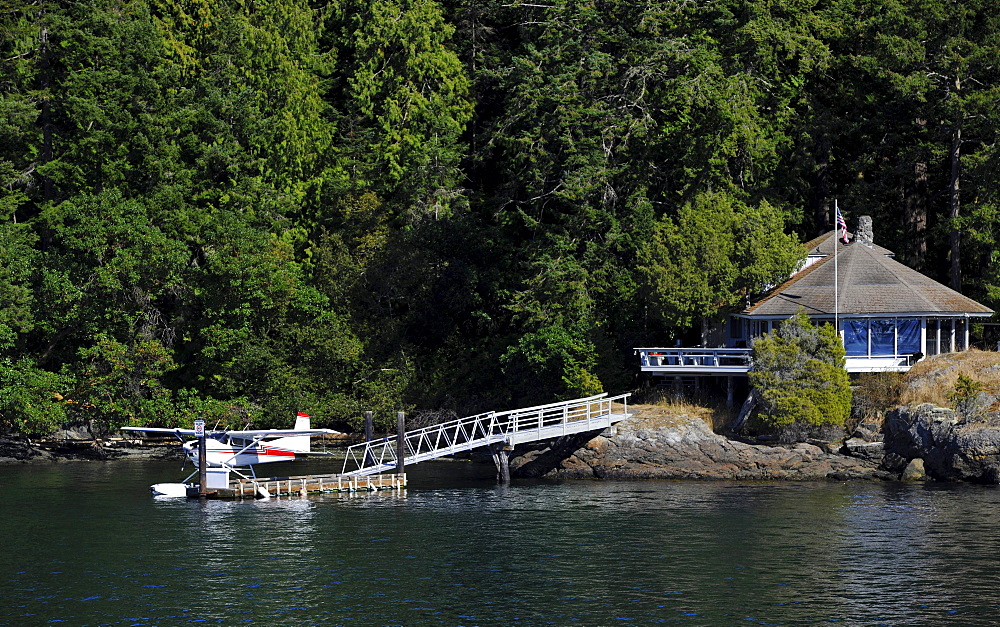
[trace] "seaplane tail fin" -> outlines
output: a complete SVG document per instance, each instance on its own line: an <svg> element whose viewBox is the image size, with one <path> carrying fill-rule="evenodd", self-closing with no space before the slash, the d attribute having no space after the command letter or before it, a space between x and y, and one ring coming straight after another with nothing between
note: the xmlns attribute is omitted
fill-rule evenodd
<svg viewBox="0 0 1000 627"><path fill-rule="evenodd" d="M296 418L294 429L297 430L306 430L310 429L310 416L302 412L298 412Z"/></svg>
<svg viewBox="0 0 1000 627"><path fill-rule="evenodd" d="M302 435L300 436L293 436L281 438L273 443L274 444L293 451L306 453L310 452L310 435ZM294 430L310 430L310 416L302 412L298 412L296 418Z"/></svg>

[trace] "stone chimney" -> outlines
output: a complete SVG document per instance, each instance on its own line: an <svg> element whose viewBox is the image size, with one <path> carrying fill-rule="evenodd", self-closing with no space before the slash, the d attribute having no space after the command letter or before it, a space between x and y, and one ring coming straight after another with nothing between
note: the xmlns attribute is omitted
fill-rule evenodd
<svg viewBox="0 0 1000 627"><path fill-rule="evenodd" d="M870 248L873 247L873 222L871 217L866 215L858 217L858 224L857 229L854 235L854 241L857 243L864 244Z"/></svg>

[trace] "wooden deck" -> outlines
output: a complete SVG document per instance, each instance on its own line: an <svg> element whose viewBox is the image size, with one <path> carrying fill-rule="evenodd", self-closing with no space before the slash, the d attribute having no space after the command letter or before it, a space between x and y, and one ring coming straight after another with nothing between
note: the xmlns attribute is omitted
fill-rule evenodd
<svg viewBox="0 0 1000 627"><path fill-rule="evenodd" d="M744 375L750 370L750 349L700 348L634 348L639 357L642 371L660 375L678 375L721 376Z"/></svg>
<svg viewBox="0 0 1000 627"><path fill-rule="evenodd" d="M244 499L267 498L279 496L304 497L310 494L368 492L405 489L407 483L406 474L393 473L360 477L335 474L261 478L250 480L239 478L230 480L226 488L210 488L207 498L226 499ZM188 489L189 496L199 497L197 486Z"/></svg>

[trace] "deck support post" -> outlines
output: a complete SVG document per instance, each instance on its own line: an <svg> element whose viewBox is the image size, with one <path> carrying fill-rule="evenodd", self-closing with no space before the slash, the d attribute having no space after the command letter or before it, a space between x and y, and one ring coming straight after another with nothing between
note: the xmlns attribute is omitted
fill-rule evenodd
<svg viewBox="0 0 1000 627"><path fill-rule="evenodd" d="M396 472L398 474L404 474L405 456L405 413L401 411L397 413L397 449Z"/></svg>
<svg viewBox="0 0 1000 627"><path fill-rule="evenodd" d="M364 411L364 426L365 442L370 443L373 439L373 411ZM373 460L370 447L365 447L365 457L363 463L365 467L373 465Z"/></svg>
<svg viewBox="0 0 1000 627"><path fill-rule="evenodd" d="M207 484L207 448L206 435L203 433L198 439L198 453L199 487L199 497L204 498L208 495Z"/></svg>
<svg viewBox="0 0 1000 627"><path fill-rule="evenodd" d="M493 459L497 469L497 478L498 482L505 485L510 483L509 457L511 448L505 443L499 443L490 446Z"/></svg>
<svg viewBox="0 0 1000 627"><path fill-rule="evenodd" d="M727 407L730 408L733 406L734 398L734 383L733 376L729 375L731 376L727 376Z"/></svg>

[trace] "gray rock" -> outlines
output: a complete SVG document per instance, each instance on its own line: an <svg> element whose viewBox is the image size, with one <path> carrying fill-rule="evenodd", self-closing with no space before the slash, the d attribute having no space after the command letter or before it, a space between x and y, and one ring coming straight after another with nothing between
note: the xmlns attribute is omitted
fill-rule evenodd
<svg viewBox="0 0 1000 627"><path fill-rule="evenodd" d="M901 474L901 480L906 481L919 481L927 479L923 459L917 458L912 460L911 460Z"/></svg>
<svg viewBox="0 0 1000 627"><path fill-rule="evenodd" d="M811 443L800 443L781 446L753 445L728 439L712 432L702 419L693 416L677 417L666 424L644 420L641 415L619 423L617 435L611 437L597 436L546 471L547 476L616 478L621 479L657 479L800 480L834 479L839 480L889 478L888 474L878 470L877 463L871 460L830 453ZM523 465L537 476L538 465L515 457L511 462L513 475L518 475L518 468ZM537 462L543 455L533 455L530 462Z"/></svg>
<svg viewBox="0 0 1000 627"><path fill-rule="evenodd" d="M852 434L852 437L864 440L868 442L880 442L884 440L884 435L879 430L877 425L861 424L857 426Z"/></svg>
<svg viewBox="0 0 1000 627"><path fill-rule="evenodd" d="M7 464L28 462L35 461L50 461L54 458L52 454L33 445L28 439L16 438L6 438L0 437L0 464Z"/></svg>
<svg viewBox="0 0 1000 627"><path fill-rule="evenodd" d="M886 453L907 460L922 459L928 476L940 480L957 480L996 483L1000 475L1000 428L980 423L963 422L954 411L928 404L922 404L915 407L901 407L889 413L886 422Z"/></svg>
<svg viewBox="0 0 1000 627"><path fill-rule="evenodd" d="M843 443L843 450L847 455L877 463L881 462L884 456L885 450L884 442L877 441L873 442L864 440L859 438L850 438Z"/></svg>
<svg viewBox="0 0 1000 627"><path fill-rule="evenodd" d="M64 429L56 430L50 437L50 439L57 440L82 441L93 441L95 438L86 425L75 425Z"/></svg>

